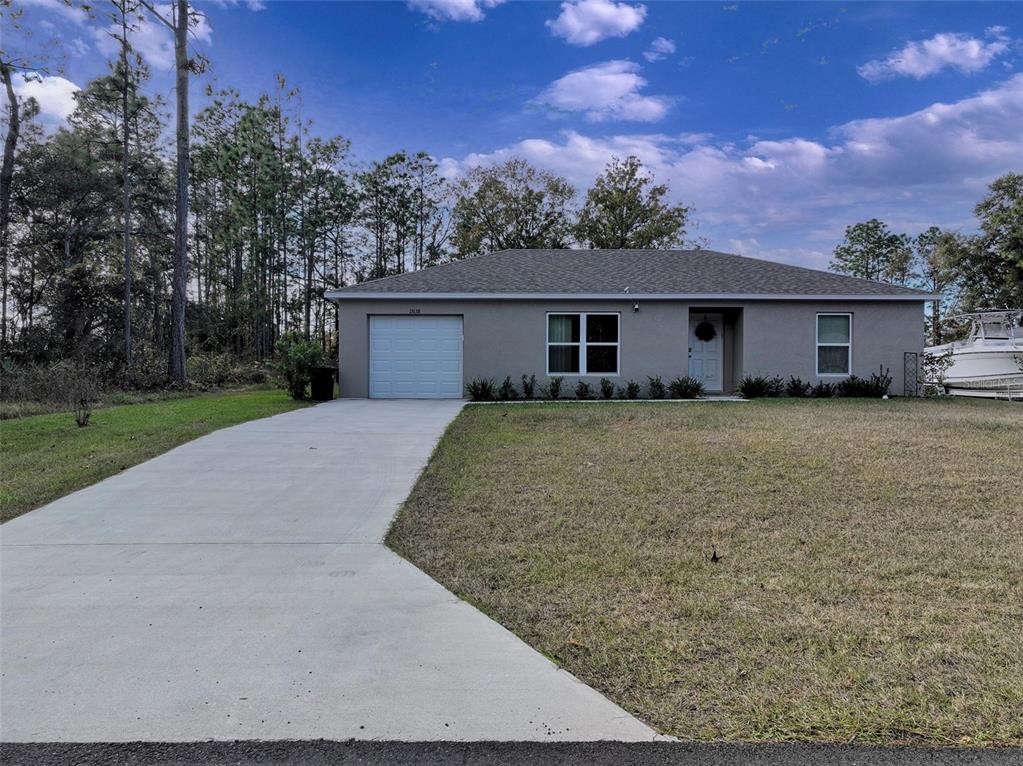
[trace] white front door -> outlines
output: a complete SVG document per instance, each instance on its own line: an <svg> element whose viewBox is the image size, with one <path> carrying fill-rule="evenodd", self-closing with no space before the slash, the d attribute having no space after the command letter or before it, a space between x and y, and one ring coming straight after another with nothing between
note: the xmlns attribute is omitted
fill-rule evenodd
<svg viewBox="0 0 1023 766"><path fill-rule="evenodd" d="M703 382L707 391L723 391L723 320L721 314L699 314L690 314L689 325L689 375ZM705 324L699 333L707 340L701 340L696 331Z"/></svg>
<svg viewBox="0 0 1023 766"><path fill-rule="evenodd" d="M370 350L369 395L373 398L462 398L462 316L410 316L371 316L369 331Z"/></svg>

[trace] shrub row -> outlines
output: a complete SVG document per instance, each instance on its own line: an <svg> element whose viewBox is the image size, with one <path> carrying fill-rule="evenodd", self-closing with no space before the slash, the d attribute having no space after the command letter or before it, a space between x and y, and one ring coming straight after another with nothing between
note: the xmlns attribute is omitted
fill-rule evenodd
<svg viewBox="0 0 1023 766"><path fill-rule="evenodd" d="M535 374L521 376L521 390L515 386L510 375L499 385L492 379L477 377L466 384L466 392L471 401L514 401L520 399L538 399L557 400L563 398L564 376L551 377L547 384L537 387ZM572 393L577 400L610 399L639 399L641 391L640 383L630 380L618 387L609 378L601 378L596 386L584 380L578 381ZM676 399L694 399L703 395L704 387L701 381L687 376L681 376L665 384L660 377L648 377L647 399L663 399L668 395Z"/></svg>
<svg viewBox="0 0 1023 766"><path fill-rule="evenodd" d="M888 394L892 381L890 370L879 368L878 373L874 373L868 378L863 378L853 375L835 383L820 382L815 385L793 376L786 382L780 377L755 376L747 375L740 380L737 389L743 397L749 399L785 396L798 398L805 397L823 398L842 397L880 398Z"/></svg>
<svg viewBox="0 0 1023 766"><path fill-rule="evenodd" d="M787 396L797 398L863 397L880 398L888 394L892 381L890 370L881 368L867 379L852 375L833 384L825 382L814 384L794 376L787 381L778 376L746 375L740 381L737 388L742 397L749 399ZM542 399L555 400L563 398L564 377L558 376L550 378L547 384L537 387L536 375L521 376L521 391L509 376L499 385L492 379L476 377L466 385L466 393L472 401L506 401ZM705 393L703 382L688 376L680 376L665 384L660 376L647 377L646 399L697 399ZM609 378L601 378L596 387L584 380L578 381L573 391L574 398L580 400L603 399L639 399L641 391L640 384L631 380L617 388Z"/></svg>

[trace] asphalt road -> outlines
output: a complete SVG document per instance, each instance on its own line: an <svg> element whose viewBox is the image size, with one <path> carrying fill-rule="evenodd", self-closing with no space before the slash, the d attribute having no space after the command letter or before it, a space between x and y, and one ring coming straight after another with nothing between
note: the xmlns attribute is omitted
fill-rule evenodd
<svg viewBox="0 0 1023 766"><path fill-rule="evenodd" d="M998 766L1023 766L1023 750L946 748L938 749L789 744L761 745L596 742L584 743L517 743L318 741L251 741L182 743L33 743L0 745L0 760L5 766L73 764L84 766L115 764L122 766L183 766L187 764L246 766L278 764L285 766L335 766L346 765L373 766L467 766L471 765L510 766L529 764L568 766L818 766Z"/></svg>

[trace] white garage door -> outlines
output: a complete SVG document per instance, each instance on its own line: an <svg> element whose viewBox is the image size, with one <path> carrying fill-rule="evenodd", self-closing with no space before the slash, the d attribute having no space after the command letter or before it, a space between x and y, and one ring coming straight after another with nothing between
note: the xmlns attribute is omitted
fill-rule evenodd
<svg viewBox="0 0 1023 766"><path fill-rule="evenodd" d="M462 398L462 318L455 316L371 316L370 321L370 398Z"/></svg>

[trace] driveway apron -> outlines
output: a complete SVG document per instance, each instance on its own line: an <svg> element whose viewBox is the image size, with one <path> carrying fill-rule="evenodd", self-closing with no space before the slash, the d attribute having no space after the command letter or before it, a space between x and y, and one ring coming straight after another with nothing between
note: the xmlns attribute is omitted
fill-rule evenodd
<svg viewBox="0 0 1023 766"><path fill-rule="evenodd" d="M555 665L381 544L387 527L462 402L341 400L217 431L0 526L0 737L5 741L178 741L246 739L546 740L653 740L654 731Z"/></svg>

